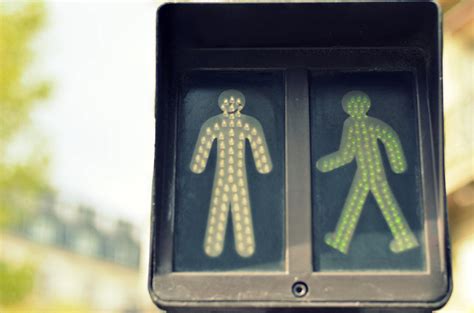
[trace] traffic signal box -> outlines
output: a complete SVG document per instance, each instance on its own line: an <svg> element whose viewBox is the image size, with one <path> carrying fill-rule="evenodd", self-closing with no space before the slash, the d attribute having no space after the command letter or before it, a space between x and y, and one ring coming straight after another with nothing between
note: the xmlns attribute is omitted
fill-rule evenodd
<svg viewBox="0 0 474 313"><path fill-rule="evenodd" d="M157 39L156 132L150 276L149 287L152 298L158 305L171 311L249 309L294 311L300 308L437 308L447 301L451 289L444 186L440 10L435 3L424 1L378 2L239 4L166 4L158 10Z"/></svg>

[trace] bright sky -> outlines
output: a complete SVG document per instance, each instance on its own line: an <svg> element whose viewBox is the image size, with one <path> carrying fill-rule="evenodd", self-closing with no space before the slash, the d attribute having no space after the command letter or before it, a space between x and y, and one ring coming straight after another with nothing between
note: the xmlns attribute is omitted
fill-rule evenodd
<svg viewBox="0 0 474 313"><path fill-rule="evenodd" d="M35 122L50 141L52 160L51 174L53 183L63 199L72 204L81 203L91 205L101 214L128 219L136 224L148 218L150 212L154 143L154 86L155 22L156 2L47 2L48 23L38 45L38 60L41 64L42 72L54 82L54 94L35 116Z"/></svg>

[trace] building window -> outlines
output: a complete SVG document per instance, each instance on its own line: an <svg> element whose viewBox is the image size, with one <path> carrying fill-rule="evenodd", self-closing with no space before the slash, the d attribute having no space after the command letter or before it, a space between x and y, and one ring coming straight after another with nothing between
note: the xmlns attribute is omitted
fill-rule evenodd
<svg viewBox="0 0 474 313"><path fill-rule="evenodd" d="M34 222L30 230L30 234L33 240L43 243L51 244L55 241L57 233L55 225L53 221L48 219L44 217L40 217Z"/></svg>
<svg viewBox="0 0 474 313"><path fill-rule="evenodd" d="M77 236L74 241L74 246L75 250L81 254L89 256L96 256L98 253L99 247L99 243L97 237L89 232L85 231L81 231Z"/></svg>

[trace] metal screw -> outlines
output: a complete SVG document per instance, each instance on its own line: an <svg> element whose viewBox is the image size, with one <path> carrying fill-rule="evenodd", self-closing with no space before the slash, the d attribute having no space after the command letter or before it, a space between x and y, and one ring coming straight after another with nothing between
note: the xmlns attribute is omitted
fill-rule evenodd
<svg viewBox="0 0 474 313"><path fill-rule="evenodd" d="M297 282L293 284L292 288L292 292L294 296L300 298L300 297L304 297L307 293L308 292L308 288L306 284L303 282Z"/></svg>

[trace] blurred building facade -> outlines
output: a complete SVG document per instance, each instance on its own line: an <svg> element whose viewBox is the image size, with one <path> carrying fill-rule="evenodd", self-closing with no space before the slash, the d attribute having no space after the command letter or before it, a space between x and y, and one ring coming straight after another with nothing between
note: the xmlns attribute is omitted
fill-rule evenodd
<svg viewBox="0 0 474 313"><path fill-rule="evenodd" d="M445 125L446 147L445 152L447 169L446 174L447 188L448 194L464 186L474 179L474 128L473 124L474 104L474 0L463 0L446 12L444 22L445 43L444 48L444 93Z"/></svg>
<svg viewBox="0 0 474 313"><path fill-rule="evenodd" d="M474 0L444 0L440 2L445 10L444 19L444 95L445 147L446 185L448 196L449 219L452 248L454 291L450 300L442 312L457 313L474 312L474 124Z"/></svg>
<svg viewBox="0 0 474 313"><path fill-rule="evenodd" d="M137 230L130 224L124 221L111 221L104 217L97 217L92 209L83 207L71 207L55 201L49 196L35 213L0 235L0 258L13 263L22 264L29 261L36 268L33 298L28 300L30 307L46 311L59 306L80 307L82 312L95 312L102 311L122 313L145 312L143 305L143 289L140 271L140 244L135 234Z"/></svg>

